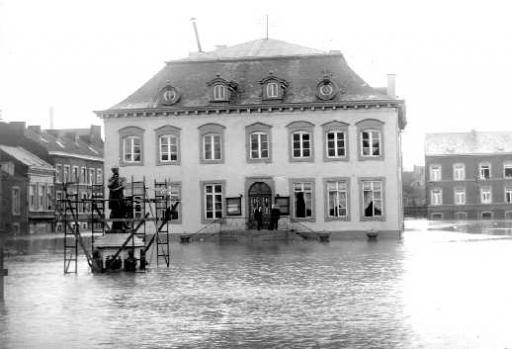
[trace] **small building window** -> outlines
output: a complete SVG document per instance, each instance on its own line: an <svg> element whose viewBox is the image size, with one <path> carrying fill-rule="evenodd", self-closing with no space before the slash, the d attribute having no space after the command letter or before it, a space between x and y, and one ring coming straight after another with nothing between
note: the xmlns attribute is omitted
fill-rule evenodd
<svg viewBox="0 0 512 349"><path fill-rule="evenodd" d="M359 156L360 160L383 160L384 156L383 139L383 127L384 123L382 121L374 119L368 119L360 121L356 124L358 128L359 138Z"/></svg>
<svg viewBox="0 0 512 349"><path fill-rule="evenodd" d="M306 182L293 182L293 208L294 218L309 218L313 217L313 183L308 181Z"/></svg>
<svg viewBox="0 0 512 349"><path fill-rule="evenodd" d="M433 164L434 165L430 165L430 181L440 181L442 177L442 169L441 165Z"/></svg>
<svg viewBox="0 0 512 349"><path fill-rule="evenodd" d="M493 213L489 211L486 211L481 213L481 218L484 219L492 219L493 217Z"/></svg>
<svg viewBox="0 0 512 349"><path fill-rule="evenodd" d="M85 167L81 167L80 183L86 183L87 181L87 174L86 176L87 171Z"/></svg>
<svg viewBox="0 0 512 349"><path fill-rule="evenodd" d="M484 204L488 204L492 203L492 194L491 187L487 187L481 187L480 190L481 203Z"/></svg>
<svg viewBox="0 0 512 349"><path fill-rule="evenodd" d="M141 141L140 137L134 136L128 136L123 139L123 161L126 163L136 163L141 161Z"/></svg>
<svg viewBox="0 0 512 349"><path fill-rule="evenodd" d="M483 163L479 164L479 178L482 180L486 180L491 178L491 165L488 163Z"/></svg>
<svg viewBox="0 0 512 349"><path fill-rule="evenodd" d="M505 187L505 203L512 203L512 187Z"/></svg>
<svg viewBox="0 0 512 349"><path fill-rule="evenodd" d="M89 172L88 180L88 184L92 185L93 184L94 184L95 173L95 169L93 168L89 168L88 172Z"/></svg>
<svg viewBox="0 0 512 349"><path fill-rule="evenodd" d="M277 83L275 82L271 82L266 85L267 98L278 98L279 96L279 87Z"/></svg>
<svg viewBox="0 0 512 349"><path fill-rule="evenodd" d="M247 158L247 162L271 162L271 126L259 122L246 126L246 136Z"/></svg>
<svg viewBox="0 0 512 349"><path fill-rule="evenodd" d="M288 82L278 77L274 76L272 72L269 72L268 76L258 82L262 87L262 98L265 102L265 100L283 100L285 92L288 86Z"/></svg>
<svg viewBox="0 0 512 349"><path fill-rule="evenodd" d="M203 185L204 205L204 219L206 220L219 219L223 217L223 184L217 183L209 183Z"/></svg>
<svg viewBox="0 0 512 349"><path fill-rule="evenodd" d="M437 205L441 205L443 204L442 195L442 189L438 188L436 188L431 190L431 196L430 194L431 200L431 205L435 206Z"/></svg>
<svg viewBox="0 0 512 349"><path fill-rule="evenodd" d="M72 177L71 182L78 183L79 183L79 170L78 166L73 166L72 171Z"/></svg>
<svg viewBox="0 0 512 349"><path fill-rule="evenodd" d="M216 84L213 88L213 99L216 101L225 101L226 99L226 88L224 85L220 84Z"/></svg>
<svg viewBox="0 0 512 349"><path fill-rule="evenodd" d="M56 175L55 173L56 179L54 180L58 183L62 183L63 179L62 180L63 173L62 168L62 164L56 164Z"/></svg>
<svg viewBox="0 0 512 349"><path fill-rule="evenodd" d="M466 197L465 188L455 188L454 193L454 201L456 205L464 205L466 202Z"/></svg>
<svg viewBox="0 0 512 349"><path fill-rule="evenodd" d="M54 189L53 185L47 185L46 190L46 206L45 204L46 210L51 211L54 209L53 194Z"/></svg>
<svg viewBox="0 0 512 349"><path fill-rule="evenodd" d="M63 183L67 183L70 182L70 166L68 165L64 165L63 178Z"/></svg>
<svg viewBox="0 0 512 349"><path fill-rule="evenodd" d="M133 126L129 126L119 130L120 138L121 159L120 164L122 166L143 165L144 143L143 144L144 129L137 127Z"/></svg>
<svg viewBox="0 0 512 349"><path fill-rule="evenodd" d="M200 137L200 147L201 151L200 160L201 163L224 163L223 153L224 155L224 131L225 127L218 124L207 124L199 127Z"/></svg>
<svg viewBox="0 0 512 349"><path fill-rule="evenodd" d="M504 163L504 178L511 179L512 179L512 162L508 162Z"/></svg>
<svg viewBox="0 0 512 349"><path fill-rule="evenodd" d="M170 183L168 187L168 192L169 200L171 207L177 205L175 204L179 203L176 210L172 212L170 219L170 224L174 223L179 224L181 223L181 202L181 188L181 184L179 183Z"/></svg>
<svg viewBox="0 0 512 349"><path fill-rule="evenodd" d="M362 183L362 195L363 211L362 218L378 218L383 217L384 213L383 204L383 181L364 180Z"/></svg>
<svg viewBox="0 0 512 349"><path fill-rule="evenodd" d="M96 184L102 184L103 182L103 176L102 169L98 168L96 170L96 176L97 176L96 180Z"/></svg>
<svg viewBox="0 0 512 349"><path fill-rule="evenodd" d="M335 181L327 181L326 185L327 199L327 218L336 219L340 219L344 220L348 218L349 211L348 190L348 185L346 180L337 180Z"/></svg>
<svg viewBox="0 0 512 349"><path fill-rule="evenodd" d="M45 208L44 200L45 196L45 187L43 184L39 184L37 185L38 195L38 200L37 207L39 211L43 211Z"/></svg>
<svg viewBox="0 0 512 349"><path fill-rule="evenodd" d="M12 216L16 216L20 215L21 211L21 192L19 187L17 186L13 186L11 190L12 190Z"/></svg>
<svg viewBox="0 0 512 349"><path fill-rule="evenodd" d="M456 180L465 180L465 166L466 165L458 163L460 164L454 164L453 167L453 179Z"/></svg>

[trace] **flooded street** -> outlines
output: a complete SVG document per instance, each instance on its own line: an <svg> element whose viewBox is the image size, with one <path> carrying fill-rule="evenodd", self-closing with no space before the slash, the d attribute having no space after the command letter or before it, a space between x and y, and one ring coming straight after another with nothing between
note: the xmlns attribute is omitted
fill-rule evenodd
<svg viewBox="0 0 512 349"><path fill-rule="evenodd" d="M127 274L91 275L83 258L80 263L78 275L63 275L62 243L60 239L23 239L7 242L10 250L24 253L5 258L7 268L5 304L0 305L0 348L128 348L132 347L153 348L181 347L188 348L277 348L343 347L351 348L512 348L512 297L512 237L508 235L492 235L426 230L426 222L408 222L402 241L382 240L373 243L362 240L321 242L309 241L235 243L212 243L172 244L171 268L151 268L144 274Z"/></svg>

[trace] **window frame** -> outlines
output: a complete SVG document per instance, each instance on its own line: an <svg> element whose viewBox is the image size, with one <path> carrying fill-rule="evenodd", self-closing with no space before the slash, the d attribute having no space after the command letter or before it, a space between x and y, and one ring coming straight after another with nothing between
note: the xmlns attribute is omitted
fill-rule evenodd
<svg viewBox="0 0 512 349"><path fill-rule="evenodd" d="M223 164L225 161L225 126L219 124L213 123L207 123L209 124L204 124L198 127L200 137L199 138L199 158L200 164ZM206 147L205 138L207 136L215 136L219 136L220 146L220 159L205 159L205 148ZM212 147L213 155L215 152Z"/></svg>
<svg viewBox="0 0 512 349"><path fill-rule="evenodd" d="M336 221L340 221L347 222L351 220L351 197L350 192L351 188L350 183L350 177L332 177L323 179L324 195L324 222ZM346 187L345 191L346 199L346 216L330 216L330 211L329 204L330 200L329 195L329 183L334 183L344 183Z"/></svg>
<svg viewBox="0 0 512 349"><path fill-rule="evenodd" d="M201 208L201 223L206 224L211 223L215 221L223 221L226 217L225 196L226 198L226 180L210 180L208 181L200 181ZM220 196L221 194L220 200L221 206L222 204L221 211L221 218L206 218L207 210L207 199L206 186L214 186L219 184L221 187ZM215 208L215 199L213 205Z"/></svg>
<svg viewBox="0 0 512 349"><path fill-rule="evenodd" d="M83 166L81 167L80 168L80 183L82 184L86 184L87 182L87 168Z"/></svg>
<svg viewBox="0 0 512 349"><path fill-rule="evenodd" d="M492 187L490 186L481 186L479 191L480 195L480 203L483 204L492 204L493 200L492 195ZM487 193L489 194L489 200L484 200L484 194L488 194Z"/></svg>
<svg viewBox="0 0 512 349"><path fill-rule="evenodd" d="M58 183L63 183L63 165L59 163L55 165L56 169L55 176L55 182Z"/></svg>
<svg viewBox="0 0 512 349"><path fill-rule="evenodd" d="M385 123L383 121L375 119L365 119L356 123L358 136L358 157L360 161L377 160L384 160L385 156L385 146L384 127ZM379 148L379 155L374 155L370 154L366 155L364 154L363 137L363 132L378 132ZM374 150L373 149L373 145L370 141L370 150ZM373 154L373 151L369 152ZM373 139L370 139L371 142Z"/></svg>
<svg viewBox="0 0 512 349"><path fill-rule="evenodd" d="M454 204L457 205L465 205L466 203L466 188L464 187L455 187L454 190ZM458 202L457 198L462 196L461 195L461 192L463 198L462 202Z"/></svg>
<svg viewBox="0 0 512 349"><path fill-rule="evenodd" d="M21 214L21 188L18 186L12 186L11 189L11 212L12 216L20 216ZM15 191L17 191L17 195L15 195Z"/></svg>
<svg viewBox="0 0 512 349"><path fill-rule="evenodd" d="M429 180L432 182L437 182L442 180L442 165L440 164L430 164L429 167ZM438 178L433 174L436 173L437 173L438 172ZM437 171L433 170L436 168L439 170Z"/></svg>
<svg viewBox="0 0 512 349"><path fill-rule="evenodd" d="M212 101L217 102L224 102L228 100L228 89L226 85L222 83L215 83L212 87Z"/></svg>
<svg viewBox="0 0 512 349"><path fill-rule="evenodd" d="M156 153L156 165L158 166L177 165L181 165L181 129L177 127L170 125L164 125L155 129ZM176 160L162 160L161 143L161 137L169 137L170 142L170 137L176 138ZM171 157L171 144L169 143L167 147L169 151L169 157Z"/></svg>
<svg viewBox="0 0 512 349"><path fill-rule="evenodd" d="M289 162L314 162L315 158L314 153L315 153L314 130L315 125L307 121L297 121L290 123L286 126L288 129L288 138L289 158ZM294 134L308 134L310 147L309 148L310 152L309 156L294 157ZM305 148L302 147L304 141L302 136L301 138L301 143L302 155Z"/></svg>
<svg viewBox="0 0 512 349"><path fill-rule="evenodd" d="M246 140L246 161L249 163L272 163L272 126L259 122L258 122L245 126ZM252 158L252 135L256 133L266 134L267 138L268 152L268 157L264 158Z"/></svg>
<svg viewBox="0 0 512 349"><path fill-rule="evenodd" d="M323 158L324 162L337 161L350 161L349 150L349 134L348 130L349 124L339 121L335 120L322 125L323 131ZM332 132L342 132L344 135L344 156L334 155L336 156L329 156L329 145L328 134ZM338 148L335 139L335 152Z"/></svg>
<svg viewBox="0 0 512 349"><path fill-rule="evenodd" d="M512 204L512 186L505 186L504 189L504 202L508 204ZM509 195L510 200L507 200L507 193L511 195Z"/></svg>
<svg viewBox="0 0 512 349"><path fill-rule="evenodd" d="M119 144L119 165L124 167L125 166L143 166L145 158L144 153L145 146L144 145L144 136L145 130L139 127L135 126L128 126L118 130L120 143ZM132 160L125 160L126 156L125 147L125 142L129 139L133 139L131 140L139 139L140 156L140 160L133 160L133 154L135 154L133 151L133 142L131 142L131 156Z"/></svg>
<svg viewBox="0 0 512 349"><path fill-rule="evenodd" d="M103 172L101 168L96 168L96 184L103 184Z"/></svg>
<svg viewBox="0 0 512 349"><path fill-rule="evenodd" d="M266 83L265 88L266 95L266 99L278 99L280 98L279 87L279 83L276 81L270 81ZM273 93L269 93L271 92L275 92L275 94Z"/></svg>
<svg viewBox="0 0 512 349"><path fill-rule="evenodd" d="M64 165L63 168L63 183L69 183L70 181L71 168L70 165Z"/></svg>
<svg viewBox="0 0 512 349"><path fill-rule="evenodd" d="M488 180L492 178L492 170L491 163L489 162L480 162L478 166L478 176L479 180ZM488 167L488 172L489 176L488 177L482 176L482 174L484 167Z"/></svg>
<svg viewBox="0 0 512 349"><path fill-rule="evenodd" d="M466 174L465 167L466 167L464 163L457 163L453 164L453 180L456 181L462 181L466 179ZM458 178L457 173L462 173L462 174L461 178ZM462 171L458 171L458 169L462 169Z"/></svg>
<svg viewBox="0 0 512 349"><path fill-rule="evenodd" d="M435 187L430 189L430 205L433 206L439 206L443 205L444 200L443 199L443 189L439 187ZM439 199L437 203L437 200L434 200L434 192L437 191L439 192Z"/></svg>
<svg viewBox="0 0 512 349"><path fill-rule="evenodd" d="M503 178L506 179L512 179L512 175L508 176L506 176L506 170L507 168L512 170L512 163L511 161L507 161L503 163Z"/></svg>
<svg viewBox="0 0 512 349"><path fill-rule="evenodd" d="M309 178L289 178L289 186L290 208L290 222L316 222L316 183L315 178L311 177ZM311 184L311 216L305 217L297 217L296 214L295 184Z"/></svg>
<svg viewBox="0 0 512 349"><path fill-rule="evenodd" d="M169 203L171 207L173 204L173 202L171 198L172 196L172 187L176 187L178 192L178 199L179 203L177 207L178 219L170 219L169 222L170 224L177 225L182 224L183 220L182 213L182 207L183 203L182 196L182 182L180 181L171 181L173 182L168 182L168 187Z"/></svg>
<svg viewBox="0 0 512 349"><path fill-rule="evenodd" d="M387 213L386 204L386 181L385 177L360 177L359 180L360 209L360 221L386 221L386 211ZM380 183L381 187L381 216L365 216L364 211L365 213L364 190L364 184L369 182L372 183Z"/></svg>

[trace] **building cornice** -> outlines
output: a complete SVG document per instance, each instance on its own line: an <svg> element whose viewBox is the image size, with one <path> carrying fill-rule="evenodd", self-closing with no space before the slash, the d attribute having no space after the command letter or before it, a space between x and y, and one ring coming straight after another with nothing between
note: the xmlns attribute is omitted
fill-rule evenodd
<svg viewBox="0 0 512 349"><path fill-rule="evenodd" d="M323 102L268 104L236 105L215 105L199 107L181 107L177 106L152 108L118 109L112 109L101 111L95 111L98 117L105 119L116 118L147 117L169 117L185 115L233 114L244 114L261 113L284 112L319 111L356 109L385 108L396 108L399 114L399 118L400 128L402 129L406 126L405 111L405 104L403 100L373 100L363 101L359 100L357 101Z"/></svg>
<svg viewBox="0 0 512 349"><path fill-rule="evenodd" d="M76 158L81 159L87 160L104 162L104 159L100 157L98 157L83 155L70 153L57 151L49 151L49 155L55 156L68 157Z"/></svg>

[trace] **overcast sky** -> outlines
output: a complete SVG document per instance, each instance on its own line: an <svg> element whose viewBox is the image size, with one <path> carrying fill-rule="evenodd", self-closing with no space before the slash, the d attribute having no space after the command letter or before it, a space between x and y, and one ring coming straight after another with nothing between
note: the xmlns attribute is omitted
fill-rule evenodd
<svg viewBox="0 0 512 349"><path fill-rule="evenodd" d="M512 75L512 7L505 1L326 1L196 1L146 0L142 1L0 0L0 107L3 119L10 121L22 120L49 128L49 106L55 106L55 128L80 127L103 123L91 111L109 108L126 97L163 67L164 61L184 57L197 49L190 18L196 16L203 50L212 50L217 45L231 45L265 37L265 14L269 15L269 37L323 50L341 50L351 67L372 86L385 86L387 73L397 73L397 94L406 101L408 122L403 139L403 156L406 169L423 162L423 133L480 130L512 130L510 99Z"/></svg>

